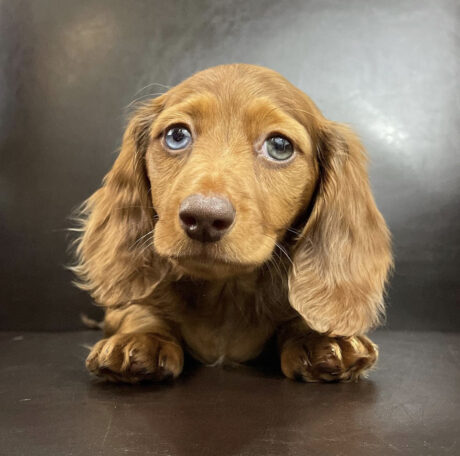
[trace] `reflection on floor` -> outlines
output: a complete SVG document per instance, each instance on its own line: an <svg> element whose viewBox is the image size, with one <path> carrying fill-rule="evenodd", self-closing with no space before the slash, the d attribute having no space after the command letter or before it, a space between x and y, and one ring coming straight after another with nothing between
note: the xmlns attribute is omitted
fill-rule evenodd
<svg viewBox="0 0 460 456"><path fill-rule="evenodd" d="M460 404L460 334L391 332L381 331L372 335L382 351L379 366L367 379L355 384L302 384L283 379L273 361L230 369L204 367L190 361L183 376L173 384L133 386L102 384L89 377L83 367L87 348L100 337L97 332L51 333L0 333L0 431L1 453L9 456L22 455L166 455L192 456L269 455L430 455L459 454Z"/></svg>

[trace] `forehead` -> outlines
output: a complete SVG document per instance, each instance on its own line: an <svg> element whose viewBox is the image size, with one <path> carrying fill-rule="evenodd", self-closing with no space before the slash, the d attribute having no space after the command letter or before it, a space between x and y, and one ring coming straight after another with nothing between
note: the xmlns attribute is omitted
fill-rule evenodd
<svg viewBox="0 0 460 456"><path fill-rule="evenodd" d="M169 91L171 103L175 103L179 99L185 96L196 93L209 92L214 94L224 99L251 96L269 96L273 99L277 98L287 100L291 96L295 96L294 92L299 90L278 73L268 69L251 65L239 64L232 65L225 65L208 69L200 72L192 76L176 86Z"/></svg>
<svg viewBox="0 0 460 456"><path fill-rule="evenodd" d="M221 126L243 128L247 130L265 128L282 128L298 135L309 131L309 123L305 116L304 101L305 95L275 72L265 70L261 72L243 71L239 68L226 67L224 70L216 69L207 70L192 77L167 92L163 111L157 118L158 127L162 128L172 123L186 123L193 122L196 129L203 130L208 129L214 125Z"/></svg>

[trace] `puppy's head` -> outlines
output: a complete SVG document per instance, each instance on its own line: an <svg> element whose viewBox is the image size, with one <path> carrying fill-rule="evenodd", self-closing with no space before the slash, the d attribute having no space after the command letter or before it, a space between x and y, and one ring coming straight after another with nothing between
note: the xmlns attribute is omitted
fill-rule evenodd
<svg viewBox="0 0 460 456"><path fill-rule="evenodd" d="M384 283L390 260L388 233L371 195L366 174L364 153L358 139L345 127L326 120L308 97L278 74L265 68L238 64L212 68L196 74L158 98L142 106L133 117L126 131L121 153L103 186L87 203L84 233L79 247L80 265L78 271L102 302L109 298L106 285L108 272L118 279L118 287L111 278L112 293L125 282L124 288L145 294L149 280L143 272L154 256L174 266L184 274L205 279L223 278L251 271L268 261L295 222L298 233L296 243L291 245L292 267L289 275L290 301L312 327L322 331L348 334L360 332L376 322ZM349 308L359 308L355 315Z"/></svg>
<svg viewBox="0 0 460 456"><path fill-rule="evenodd" d="M259 266L270 258L276 243L281 240L294 219L310 200L318 178L318 164L315 157L313 140L310 133L316 128L307 116L315 115L316 109L308 99L279 75L266 69L245 65L236 65L213 68L197 74L171 90L162 97L162 109L148 131L149 143L145 151L145 165L151 186L150 197L158 217L154 235L154 246L159 255L172 259L188 274L208 278L237 274Z"/></svg>

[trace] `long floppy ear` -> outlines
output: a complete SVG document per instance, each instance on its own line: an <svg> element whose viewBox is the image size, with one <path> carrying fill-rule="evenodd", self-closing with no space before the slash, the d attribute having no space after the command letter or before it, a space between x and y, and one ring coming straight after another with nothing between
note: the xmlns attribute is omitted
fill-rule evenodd
<svg viewBox="0 0 460 456"><path fill-rule="evenodd" d="M78 286L90 292L96 303L106 306L120 305L140 299L149 294L155 274L151 271L153 260L152 248L145 248L149 242L149 237L154 225L154 211L148 194L150 186L145 169L145 152L148 146L151 123L162 108L162 96L142 105L131 119L125 132L120 153L112 168L103 180L103 184L82 206L79 217L82 235L76 242L77 265L71 268L79 278Z"/></svg>
<svg viewBox="0 0 460 456"><path fill-rule="evenodd" d="M320 174L316 196L311 214L294 249L292 271L289 278L289 301L313 330L338 336L348 336L362 334L379 323L384 312L383 295L387 276L392 263L389 231L374 201L368 181L365 151L359 140L349 128L344 125L322 120L318 133L317 148Z"/></svg>

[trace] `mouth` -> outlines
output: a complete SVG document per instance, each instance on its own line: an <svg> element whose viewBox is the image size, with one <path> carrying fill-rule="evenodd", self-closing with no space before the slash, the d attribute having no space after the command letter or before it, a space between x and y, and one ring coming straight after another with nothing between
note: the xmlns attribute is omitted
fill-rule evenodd
<svg viewBox="0 0 460 456"><path fill-rule="evenodd" d="M236 261L224 255L220 254L211 253L204 248L200 253L175 255L169 258L171 261L191 275L204 278L217 277L224 277L247 273L255 269L258 265L245 263L240 261Z"/></svg>
<svg viewBox="0 0 460 456"><path fill-rule="evenodd" d="M180 263L191 263L200 265L204 267L209 266L224 265L236 267L243 267L247 265L238 261L232 260L221 255L215 255L205 252L199 254L191 254L175 255L170 258Z"/></svg>

